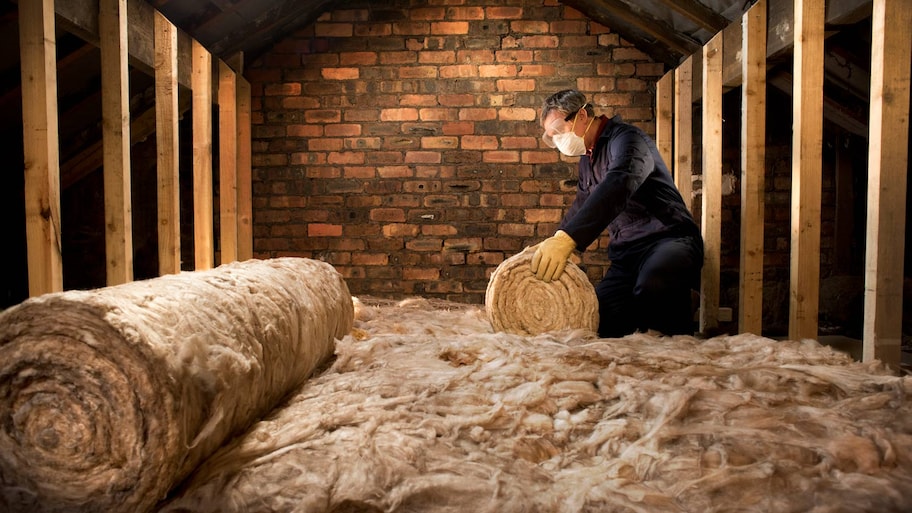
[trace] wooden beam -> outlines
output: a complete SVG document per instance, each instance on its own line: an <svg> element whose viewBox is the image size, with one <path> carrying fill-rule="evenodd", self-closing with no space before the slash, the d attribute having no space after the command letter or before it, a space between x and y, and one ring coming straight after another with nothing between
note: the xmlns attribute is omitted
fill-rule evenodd
<svg viewBox="0 0 912 513"><path fill-rule="evenodd" d="M674 74L671 70L663 76L657 83L656 90L656 140L659 151L662 158L667 164L669 168L672 168L673 160L673 105L674 83Z"/></svg>
<svg viewBox="0 0 912 513"><path fill-rule="evenodd" d="M906 212L906 187L909 164L908 158L910 75L910 61L912 50L909 28L912 24L912 5L906 0L874 0L872 20L872 65L869 161L868 209L865 274L865 301L863 339L863 361L878 359L895 370L899 369L901 359L904 247Z"/></svg>
<svg viewBox="0 0 912 513"><path fill-rule="evenodd" d="M794 8L792 0L767 0L767 40L766 57L768 62L792 51L794 44ZM871 0L826 0L826 24L831 25L851 24L861 20L870 12ZM742 82L741 52L726 52L723 56L723 85L727 88L739 87ZM738 47L742 39L742 23L731 23L723 29L724 35L723 45L730 47ZM702 91L698 80L695 80L694 101L699 101Z"/></svg>
<svg viewBox="0 0 912 513"><path fill-rule="evenodd" d="M61 189L65 190L99 168L103 166L103 150L101 141L96 141L86 147L76 155L61 164ZM156 133L156 108L152 107L137 116L131 121L130 130L131 145L135 145ZM185 113L191 104L186 97L181 97L179 105L180 113Z"/></svg>
<svg viewBox="0 0 912 513"><path fill-rule="evenodd" d="M648 54L655 60L671 66L677 65L682 57L697 51L700 47L698 42L677 32L667 24L640 13L634 12L629 6L618 0L566 0L561 3L585 13L591 19L616 31L626 39L632 42L641 50Z"/></svg>
<svg viewBox="0 0 912 513"><path fill-rule="evenodd" d="M676 185L682 196L688 210L693 212L693 187L692 183L693 169L693 105L692 101L694 56L691 56L684 60L680 66L675 69L675 95L674 106L675 110L674 137L674 177Z"/></svg>
<svg viewBox="0 0 912 513"><path fill-rule="evenodd" d="M821 203L822 187L823 69L824 15L825 0L795 0L795 18L794 73L796 88L793 97L792 188L789 338L796 340L808 338L816 339L818 335Z"/></svg>
<svg viewBox="0 0 912 513"><path fill-rule="evenodd" d="M766 108L766 0L759 1L743 15L743 38L741 50L743 66L741 137L741 212L739 312L739 332L761 334L762 326L764 240Z"/></svg>
<svg viewBox="0 0 912 513"><path fill-rule="evenodd" d="M712 34L714 34L722 30L730 22L725 17L695 0L659 0L659 3L683 16L707 31Z"/></svg>
<svg viewBox="0 0 912 513"><path fill-rule="evenodd" d="M19 27L21 72L26 226L29 294L34 296L63 290L60 223L60 209L56 47L53 0L35 0L19 5Z"/></svg>
<svg viewBox="0 0 912 513"><path fill-rule="evenodd" d="M199 43L195 41L192 44L192 84L193 160L194 246L196 270L203 270L212 268L214 261L212 158L212 97L213 79L211 54Z"/></svg>
<svg viewBox="0 0 912 513"><path fill-rule="evenodd" d="M177 28L161 14L156 12L155 21L155 89L158 180L158 253L160 274L175 274L181 272L180 221L179 140L179 93L177 83Z"/></svg>
<svg viewBox="0 0 912 513"><path fill-rule="evenodd" d="M219 75L218 97L219 115L219 175L220 247L221 263L236 261L238 257L237 178L237 137L238 133L237 112L237 78L235 72L221 59L218 63Z"/></svg>
<svg viewBox="0 0 912 513"><path fill-rule="evenodd" d="M126 11L126 0L99 0L99 20L102 78L103 159L104 177L106 259L107 285L114 285L133 281L132 219L130 161L129 73L126 47L128 30Z"/></svg>
<svg viewBox="0 0 912 513"><path fill-rule="evenodd" d="M702 215L701 219L704 244L704 264L702 272L700 316L700 331L704 333L708 330L718 327L719 319L718 315L720 292L722 166L722 61L723 45L722 34L718 33L704 46L703 53L702 166Z"/></svg>
<svg viewBox="0 0 912 513"><path fill-rule="evenodd" d="M151 76L154 72L154 21L155 9L145 0L126 0L126 19L130 29L126 40L131 64ZM55 5L58 26L92 44L99 45L100 37L98 14L99 0L56 0ZM190 37L185 32L178 31L178 83L185 87L190 87Z"/></svg>
<svg viewBox="0 0 912 513"><path fill-rule="evenodd" d="M238 199L238 259L243 261L253 258L252 173L252 143L251 108L251 86L242 76L238 76L238 93L237 97L238 129L237 191Z"/></svg>

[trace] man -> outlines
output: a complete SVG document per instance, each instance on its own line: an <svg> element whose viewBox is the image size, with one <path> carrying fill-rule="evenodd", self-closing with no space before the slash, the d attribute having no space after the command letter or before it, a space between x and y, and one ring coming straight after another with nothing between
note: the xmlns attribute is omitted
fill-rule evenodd
<svg viewBox="0 0 912 513"><path fill-rule="evenodd" d="M595 116L593 107L578 90L563 90L545 99L541 114L544 143L568 156L578 157L578 188L575 199L563 218L556 233L538 245L531 262L531 270L538 278L548 282L559 278L575 248L583 252L607 227L610 238L608 252L611 265L596 289L600 315L599 336L618 337L638 331L656 330L666 335L694 333L690 291L698 286L703 260L703 243L701 235L652 139L637 127L622 122L619 117Z"/></svg>

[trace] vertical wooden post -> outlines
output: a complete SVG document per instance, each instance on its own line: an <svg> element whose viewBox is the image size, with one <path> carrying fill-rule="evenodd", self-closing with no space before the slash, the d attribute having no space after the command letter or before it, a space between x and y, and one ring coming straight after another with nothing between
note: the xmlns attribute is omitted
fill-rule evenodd
<svg viewBox="0 0 912 513"><path fill-rule="evenodd" d="M106 257L107 284L112 285L130 282L133 278L132 219L130 161L129 75L127 39L127 9L126 0L99 0L99 25L102 77L103 159L105 211Z"/></svg>
<svg viewBox="0 0 912 513"><path fill-rule="evenodd" d="M177 74L178 54L177 29L162 14L156 11L154 21L155 27L154 54L156 103L156 126L158 162L158 242L159 270L160 274L179 273L181 269L180 230L179 163L179 119Z"/></svg>
<svg viewBox="0 0 912 513"><path fill-rule="evenodd" d="M19 5L19 26L23 113L23 137L26 225L29 295L34 296L63 290L60 221L59 146L57 95L55 13L53 0L33 0Z"/></svg>
<svg viewBox="0 0 912 513"><path fill-rule="evenodd" d="M192 40L192 58L191 84L192 94L193 142L193 167L194 235L195 270L211 269L214 261L212 154L212 56L198 41Z"/></svg>
<svg viewBox="0 0 912 513"><path fill-rule="evenodd" d="M237 185L238 205L237 209L238 219L238 260L247 260L253 258L252 200L251 107L251 88L249 82L239 75L237 86L238 91L237 100L238 128L237 133Z"/></svg>
<svg viewBox="0 0 912 513"><path fill-rule="evenodd" d="M723 45L722 32L718 32L703 48L702 82L703 86L702 155L702 228L704 243L704 266L702 272L700 318L700 331L704 332L709 329L718 327L718 314L720 290L721 222L722 153L722 59Z"/></svg>
<svg viewBox="0 0 912 513"><path fill-rule="evenodd" d="M674 106L675 110L674 137L674 175L675 183L682 196L688 210L693 211L693 194L692 190L693 160L693 71L694 57L690 56L681 63L675 71L675 95Z"/></svg>
<svg viewBox="0 0 912 513"><path fill-rule="evenodd" d="M825 4L824 0L795 0L793 120L792 191L789 338L795 340L807 338L816 339L818 334L821 204L822 182L823 37Z"/></svg>
<svg viewBox="0 0 912 513"><path fill-rule="evenodd" d="M657 82L656 97L656 140L658 149L662 158L671 171L673 168L673 112L674 76L673 71L669 71Z"/></svg>
<svg viewBox="0 0 912 513"><path fill-rule="evenodd" d="M740 286L739 295L739 332L762 333L762 296L763 290L765 159L766 99L766 53L767 15L766 0L759 1L743 15L742 46L742 78L741 163L741 196Z"/></svg>
<svg viewBox="0 0 912 513"><path fill-rule="evenodd" d="M236 261L238 257L237 178L237 75L225 62L219 60L218 106L219 110L219 178L220 246L221 263Z"/></svg>
<svg viewBox="0 0 912 513"><path fill-rule="evenodd" d="M863 337L863 361L878 359L897 371L901 360L903 277L907 173L909 168L908 155L911 39L909 29L912 24L912 7L907 0L874 0L872 19L872 56L868 204L865 276L865 303Z"/></svg>

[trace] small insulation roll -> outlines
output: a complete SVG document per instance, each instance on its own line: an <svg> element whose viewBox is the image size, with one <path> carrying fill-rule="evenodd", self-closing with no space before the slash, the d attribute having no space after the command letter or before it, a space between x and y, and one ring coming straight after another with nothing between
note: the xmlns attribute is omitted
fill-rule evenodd
<svg viewBox="0 0 912 513"><path fill-rule="evenodd" d="M530 265L534 251L533 247L525 250L502 262L492 274L486 290L485 303L487 315L494 329L524 335L536 335L545 332L566 329L581 329L597 331L599 322L598 302L594 288L583 271L572 262L568 262L560 278L547 283L539 279L532 273Z"/></svg>

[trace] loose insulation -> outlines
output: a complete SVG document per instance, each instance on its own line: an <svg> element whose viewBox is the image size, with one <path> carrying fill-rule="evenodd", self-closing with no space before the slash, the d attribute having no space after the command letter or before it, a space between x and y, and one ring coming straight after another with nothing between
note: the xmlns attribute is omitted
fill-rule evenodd
<svg viewBox="0 0 912 513"><path fill-rule="evenodd" d="M598 339L585 330L566 330L533 337L494 332L479 307L416 299L397 302L365 299L356 303L355 330L338 344L333 367L308 381L286 404L209 458L172 496L161 512L560 512L803 512L899 512L912 510L912 378L892 376L876 364L862 364L813 341L777 341L753 335L723 336L705 340L637 334L618 339Z"/></svg>
<svg viewBox="0 0 912 513"><path fill-rule="evenodd" d="M173 486L226 441L272 409L333 354L334 340L350 332L353 316L352 300L343 278L328 264L297 257L228 264L209 271L185 273L90 291L70 291L36 297L0 313L0 512L141 512L150 510Z"/></svg>
<svg viewBox="0 0 912 513"><path fill-rule="evenodd" d="M534 248L526 249L502 262L491 275L486 291L485 305L488 318L495 330L525 335L536 335L549 331L578 328L596 332L599 324L598 302L594 288L583 271L572 262L568 262L559 279L547 282L538 279L531 270L530 263L534 254Z"/></svg>

